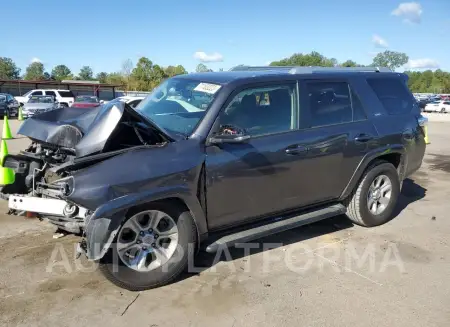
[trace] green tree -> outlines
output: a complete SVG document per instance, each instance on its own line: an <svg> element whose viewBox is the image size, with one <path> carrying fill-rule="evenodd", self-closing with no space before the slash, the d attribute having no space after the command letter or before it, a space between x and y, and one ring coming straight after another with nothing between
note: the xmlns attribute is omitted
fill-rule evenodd
<svg viewBox="0 0 450 327"><path fill-rule="evenodd" d="M65 65L61 64L62 65L58 65L53 68L51 74L54 79L60 81L73 78L72 77L72 74L70 69Z"/></svg>
<svg viewBox="0 0 450 327"><path fill-rule="evenodd" d="M24 77L25 80L43 80L45 79L44 72L44 65L40 62L32 62L26 69L26 71Z"/></svg>
<svg viewBox="0 0 450 327"><path fill-rule="evenodd" d="M81 80L92 80L93 78L93 72L91 67L87 66L83 66L80 70L78 76L80 79Z"/></svg>
<svg viewBox="0 0 450 327"><path fill-rule="evenodd" d="M146 91L151 90L152 79L153 75L153 65L152 61L145 57L141 57L138 61L135 68L132 71L131 76L133 79L135 88L142 91Z"/></svg>
<svg viewBox="0 0 450 327"><path fill-rule="evenodd" d="M341 67L364 67L364 65L359 64L354 61L350 60L348 60L340 64Z"/></svg>
<svg viewBox="0 0 450 327"><path fill-rule="evenodd" d="M105 80L105 83L119 85L125 85L125 82L123 78L122 74L115 72L117 73L113 73L107 74L107 76Z"/></svg>
<svg viewBox="0 0 450 327"><path fill-rule="evenodd" d="M20 68L18 68L12 60L12 59L5 57L0 57L0 79L19 79L20 77Z"/></svg>
<svg viewBox="0 0 450 327"><path fill-rule="evenodd" d="M393 70L402 66L408 62L409 58L405 53L398 52L386 50L386 51L379 53L374 57L373 61L372 66L381 67L387 67Z"/></svg>
<svg viewBox="0 0 450 327"><path fill-rule="evenodd" d="M197 73L207 72L211 72L213 70L210 70L207 66L202 63L201 63L197 65L196 70Z"/></svg>
<svg viewBox="0 0 450 327"><path fill-rule="evenodd" d="M308 54L297 53L288 58L285 58L279 61L275 61L269 64L272 66L317 66L332 67L337 65L337 60L333 58L328 58L315 51Z"/></svg>
<svg viewBox="0 0 450 327"><path fill-rule="evenodd" d="M44 80L55 80L55 79L50 73L46 72L44 72L43 76Z"/></svg>
<svg viewBox="0 0 450 327"><path fill-rule="evenodd" d="M108 74L105 72L101 72L97 74L95 78L97 80L101 83L107 83Z"/></svg>
<svg viewBox="0 0 450 327"><path fill-rule="evenodd" d="M175 76L177 75L186 74L187 72L183 66L181 65L177 65L179 66L169 66L164 69L165 73L166 76L169 77Z"/></svg>

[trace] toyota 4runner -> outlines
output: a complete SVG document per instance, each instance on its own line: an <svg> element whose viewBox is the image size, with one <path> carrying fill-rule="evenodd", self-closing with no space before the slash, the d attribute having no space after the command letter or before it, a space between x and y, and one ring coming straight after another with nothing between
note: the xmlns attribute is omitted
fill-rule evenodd
<svg viewBox="0 0 450 327"><path fill-rule="evenodd" d="M12 214L34 213L68 232L80 234L79 252L99 262L101 270L108 279L120 286L132 290L141 290L163 285L175 279L188 264L188 258L201 248L209 252L345 213L354 224L370 227L380 225L391 220L405 177L420 168L425 151L424 130L425 119L407 86L407 76L384 68L252 67L243 66L227 72L188 74L167 79L134 109L122 101L112 101L95 109L71 108L59 109L30 118L21 127L19 133L27 136L33 141L26 151L4 157L3 165L15 171L15 182L2 188L2 197L8 200Z"/></svg>

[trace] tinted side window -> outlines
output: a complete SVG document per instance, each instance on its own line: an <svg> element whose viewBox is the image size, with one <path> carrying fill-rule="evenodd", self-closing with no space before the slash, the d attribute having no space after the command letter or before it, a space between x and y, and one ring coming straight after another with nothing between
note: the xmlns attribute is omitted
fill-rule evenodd
<svg viewBox="0 0 450 327"><path fill-rule="evenodd" d="M46 95L53 96L56 98L56 95L54 91L45 91Z"/></svg>
<svg viewBox="0 0 450 327"><path fill-rule="evenodd" d="M306 83L306 86L311 117L311 127L324 126L351 122L366 119L366 116L359 97L351 90L348 83L344 82L321 82L311 81Z"/></svg>
<svg viewBox="0 0 450 327"><path fill-rule="evenodd" d="M275 86L247 89L237 94L227 107L221 114L219 119L221 127L235 127L239 129L245 129L247 133L253 136L283 132L296 128L297 124L296 120L297 115L296 96L295 85L279 85Z"/></svg>
<svg viewBox="0 0 450 327"><path fill-rule="evenodd" d="M62 90L60 91L58 91L61 97L74 97L73 93L71 92L73 91L67 90L69 91Z"/></svg>
<svg viewBox="0 0 450 327"><path fill-rule="evenodd" d="M40 95L43 95L43 92L41 91L35 91L30 94L32 96Z"/></svg>
<svg viewBox="0 0 450 327"><path fill-rule="evenodd" d="M398 79L390 78L377 78L375 79L368 79L367 81L370 86L373 90L384 107L388 114L394 115L397 114L405 114L411 112L414 104L412 95L410 94L402 80Z"/></svg>

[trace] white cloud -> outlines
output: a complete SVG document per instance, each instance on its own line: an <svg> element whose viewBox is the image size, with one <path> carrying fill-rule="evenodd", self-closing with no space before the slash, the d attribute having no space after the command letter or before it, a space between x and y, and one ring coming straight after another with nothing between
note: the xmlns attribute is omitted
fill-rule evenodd
<svg viewBox="0 0 450 327"><path fill-rule="evenodd" d="M378 35L375 34L374 36L373 34L372 41L376 48L387 48L388 46L388 45L387 41Z"/></svg>
<svg viewBox="0 0 450 327"><path fill-rule="evenodd" d="M31 60L31 63L36 63L37 62L41 63L42 62L39 58L35 57L34 56Z"/></svg>
<svg viewBox="0 0 450 327"><path fill-rule="evenodd" d="M392 11L391 14L395 16L402 17L404 22L419 24L421 21L421 16L423 12L421 4L417 2L405 2L400 4L397 8Z"/></svg>
<svg viewBox="0 0 450 327"><path fill-rule="evenodd" d="M216 52L209 54L206 53L202 51L198 51L194 53L193 57L198 60L202 62L222 62L223 60L223 55L217 52Z"/></svg>
<svg viewBox="0 0 450 327"><path fill-rule="evenodd" d="M407 64L405 66L406 69L435 69L439 68L439 64L436 60L427 58L423 58L421 59L413 59L409 60Z"/></svg>

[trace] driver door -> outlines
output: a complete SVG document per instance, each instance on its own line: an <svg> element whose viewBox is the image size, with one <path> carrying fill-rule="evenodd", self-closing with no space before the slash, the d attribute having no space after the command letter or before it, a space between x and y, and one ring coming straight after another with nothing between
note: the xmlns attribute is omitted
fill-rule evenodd
<svg viewBox="0 0 450 327"><path fill-rule="evenodd" d="M302 157L301 148L296 155L289 155L289 149L295 147L297 135L298 115L297 88L295 82L284 82L249 88L236 92L232 98L219 115L215 133L220 134L222 128L243 130L252 137L245 143L231 143L211 144L206 147L207 200L208 206L208 224L211 229L240 224L246 221L257 219L271 213L283 210L286 206L286 200L291 197L285 186L286 181L292 179L290 172ZM266 101L261 101L261 94L268 94Z"/></svg>

